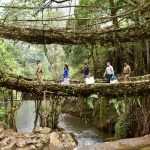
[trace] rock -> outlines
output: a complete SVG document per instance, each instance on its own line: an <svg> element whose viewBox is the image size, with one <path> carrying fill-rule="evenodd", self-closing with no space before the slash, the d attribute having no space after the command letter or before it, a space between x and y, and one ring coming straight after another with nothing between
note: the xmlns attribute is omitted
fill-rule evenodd
<svg viewBox="0 0 150 150"><path fill-rule="evenodd" d="M37 142L35 146L39 149L42 149L43 145L42 143L38 142L38 144Z"/></svg>
<svg viewBox="0 0 150 150"><path fill-rule="evenodd" d="M150 150L150 147L145 147L140 149L138 150Z"/></svg>
<svg viewBox="0 0 150 150"><path fill-rule="evenodd" d="M2 133L0 133L0 139L1 141L4 137L5 139L5 135L2 131Z"/></svg>
<svg viewBox="0 0 150 150"><path fill-rule="evenodd" d="M52 150L48 147L50 146L46 146L42 149L45 150Z"/></svg>
<svg viewBox="0 0 150 150"><path fill-rule="evenodd" d="M27 146L22 148L16 148L16 150L36 150L36 147L33 145L29 145L31 146Z"/></svg>
<svg viewBox="0 0 150 150"><path fill-rule="evenodd" d="M6 146L11 143L11 141L16 137L12 136L10 137L8 137L4 139L1 141L0 142L0 147L2 147Z"/></svg>
<svg viewBox="0 0 150 150"><path fill-rule="evenodd" d="M31 136L31 134L29 133L25 133L23 136L27 138L30 138Z"/></svg>
<svg viewBox="0 0 150 150"><path fill-rule="evenodd" d="M52 132L50 135L49 149L52 150L73 150L76 146L76 144L70 135L70 134L64 131L62 132Z"/></svg>
<svg viewBox="0 0 150 150"><path fill-rule="evenodd" d="M16 146L21 148L25 146L26 144L26 140L22 139L20 140L16 143Z"/></svg>
<svg viewBox="0 0 150 150"><path fill-rule="evenodd" d="M47 136L43 136L40 140L44 143L46 143L44 144L48 143L49 139L49 135L45 135Z"/></svg>
<svg viewBox="0 0 150 150"><path fill-rule="evenodd" d="M64 131L59 131L51 132L51 129L46 127L40 129L40 133L32 134L34 133L19 133L9 130L11 131L7 131L5 130L0 133L1 140L0 141L0 150L43 150L73 150L76 146L76 145L70 134Z"/></svg>
<svg viewBox="0 0 150 150"><path fill-rule="evenodd" d="M4 129L2 128L0 128L0 133L4 131Z"/></svg>
<svg viewBox="0 0 150 150"><path fill-rule="evenodd" d="M43 138L47 135L41 134L37 134L36 137L39 138Z"/></svg>
<svg viewBox="0 0 150 150"><path fill-rule="evenodd" d="M30 150L36 150L36 147L33 145L31 145L30 148Z"/></svg>
<svg viewBox="0 0 150 150"><path fill-rule="evenodd" d="M42 134L46 134L50 133L51 129L46 127L45 127L41 129L40 133Z"/></svg>
<svg viewBox="0 0 150 150"><path fill-rule="evenodd" d="M8 137L2 140L2 141L8 143L6 144L10 144L10 142L16 137L13 136L9 136L11 137Z"/></svg>
<svg viewBox="0 0 150 150"><path fill-rule="evenodd" d="M46 134L39 134L35 137L37 137L37 139L45 143L47 143L49 140L49 134L44 135Z"/></svg>
<svg viewBox="0 0 150 150"><path fill-rule="evenodd" d="M38 142L34 139L27 139L26 142L26 144L36 144Z"/></svg>
<svg viewBox="0 0 150 150"><path fill-rule="evenodd" d="M36 134L30 133L17 133L16 137L21 138L35 138L36 136Z"/></svg>
<svg viewBox="0 0 150 150"><path fill-rule="evenodd" d="M10 144L6 146L1 148L0 150L12 150L14 146L16 143L16 138L12 140Z"/></svg>
<svg viewBox="0 0 150 150"><path fill-rule="evenodd" d="M43 128L39 126L37 127L32 131L35 133L40 133L40 132L42 129Z"/></svg>
<svg viewBox="0 0 150 150"><path fill-rule="evenodd" d="M8 144L4 141L0 141L0 147L8 146L6 145Z"/></svg>
<svg viewBox="0 0 150 150"><path fill-rule="evenodd" d="M150 145L150 135L147 136L135 138L123 139L111 142L107 142L99 143L83 147L77 149L80 150L134 150L132 149L145 150L141 147L145 147L146 150L146 145L147 146L148 146L147 148L150 148L149 145Z"/></svg>

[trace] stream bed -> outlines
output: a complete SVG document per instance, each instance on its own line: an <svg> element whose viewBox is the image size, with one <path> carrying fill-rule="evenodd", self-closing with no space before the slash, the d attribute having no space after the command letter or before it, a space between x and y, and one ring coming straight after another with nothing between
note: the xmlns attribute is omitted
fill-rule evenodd
<svg viewBox="0 0 150 150"><path fill-rule="evenodd" d="M62 114L60 117L59 122L59 127L64 128L66 131L74 133L78 142L78 147L82 147L88 145L94 144L98 142L103 142L103 138L108 137L109 137L109 135L104 133L99 130L95 128L89 123L85 123L82 119L66 114ZM33 128L34 128L35 112L35 105L34 101L24 101L22 105L18 111L16 115L16 124L18 132L32 132Z"/></svg>

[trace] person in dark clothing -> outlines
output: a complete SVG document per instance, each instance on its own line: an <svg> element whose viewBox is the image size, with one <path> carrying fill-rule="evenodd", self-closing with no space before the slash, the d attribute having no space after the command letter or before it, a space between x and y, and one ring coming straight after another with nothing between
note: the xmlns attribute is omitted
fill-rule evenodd
<svg viewBox="0 0 150 150"><path fill-rule="evenodd" d="M88 78L89 76L89 69L88 64L85 63L84 66L84 70L85 78Z"/></svg>

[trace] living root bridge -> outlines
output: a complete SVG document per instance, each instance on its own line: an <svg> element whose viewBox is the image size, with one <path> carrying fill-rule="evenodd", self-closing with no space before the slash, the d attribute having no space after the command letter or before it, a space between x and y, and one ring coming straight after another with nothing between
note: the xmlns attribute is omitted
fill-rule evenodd
<svg viewBox="0 0 150 150"><path fill-rule="evenodd" d="M43 95L44 91L47 91L47 94L52 94L62 96L80 96L87 97L94 93L99 95L100 96L110 97L117 96L125 96L123 95L129 96L138 95L142 95L145 93L146 93L150 92L150 81L149 79L145 80L133 81L126 82L122 82L115 84L100 83L96 83L92 85L78 84L71 84L68 86L63 86L57 83L53 83L45 81L44 84L41 84L36 81L29 80L26 78L21 77L14 75L3 73L1 71L0 75L1 79L0 82L0 86L9 89L11 89L23 92L32 93L39 95Z"/></svg>
<svg viewBox="0 0 150 150"><path fill-rule="evenodd" d="M0 25L0 38L4 38L8 39L24 41L29 43L36 44L50 44L54 43L59 44L94 44L98 43L103 44L110 43L118 41L123 43L128 42L134 42L140 39L149 39L150 37L150 30L148 24L150 22L147 22L142 25L138 26L139 27L134 26L122 28L111 29L107 29L101 30L102 29L96 30L84 30L76 29L78 30L60 29L53 29L51 28L47 29L27 28L28 27L22 28L18 26L8 25ZM114 37L114 33L116 33L117 31L117 37Z"/></svg>

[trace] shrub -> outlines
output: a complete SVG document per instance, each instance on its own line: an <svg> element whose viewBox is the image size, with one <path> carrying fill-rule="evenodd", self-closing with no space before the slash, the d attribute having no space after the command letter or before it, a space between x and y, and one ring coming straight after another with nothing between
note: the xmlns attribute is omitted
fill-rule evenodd
<svg viewBox="0 0 150 150"><path fill-rule="evenodd" d="M115 137L120 138L128 138L133 136L133 129L132 131L133 124L133 120L128 116L130 115L125 114L121 116L120 116L116 124L115 125Z"/></svg>

